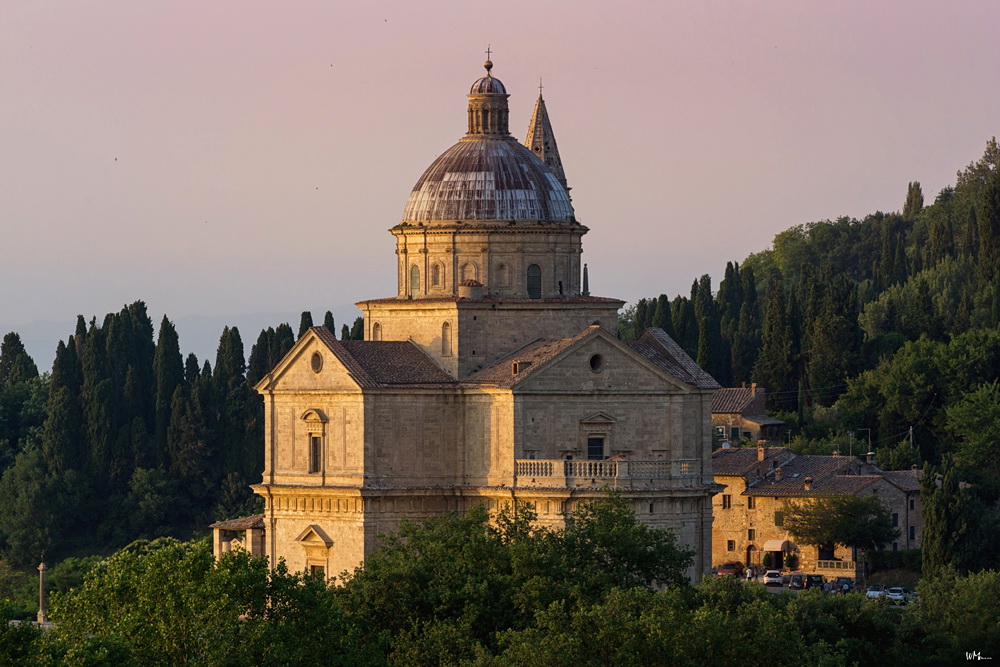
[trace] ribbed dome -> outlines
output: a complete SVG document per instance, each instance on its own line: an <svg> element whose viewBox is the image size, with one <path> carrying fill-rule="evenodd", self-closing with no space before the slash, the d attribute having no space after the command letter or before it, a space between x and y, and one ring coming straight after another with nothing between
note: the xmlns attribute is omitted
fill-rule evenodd
<svg viewBox="0 0 1000 667"><path fill-rule="evenodd" d="M414 186L403 214L403 222L462 221L523 221L574 222L574 212L567 191L550 169L526 148L509 136L501 137L487 137L468 136L447 150L430 165Z"/></svg>
<svg viewBox="0 0 1000 667"><path fill-rule="evenodd" d="M470 94L506 94L505 88L500 80L488 75L477 80L472 86L470 90Z"/></svg>

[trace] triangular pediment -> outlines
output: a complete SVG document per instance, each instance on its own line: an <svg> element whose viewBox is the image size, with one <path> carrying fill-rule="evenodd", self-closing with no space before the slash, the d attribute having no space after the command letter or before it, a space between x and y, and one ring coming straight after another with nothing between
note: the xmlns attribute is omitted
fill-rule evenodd
<svg viewBox="0 0 1000 667"><path fill-rule="evenodd" d="M358 366L336 338L322 327L313 327L302 336L282 359L254 387L259 392L277 391L329 389L345 391L354 391L375 384L362 368Z"/></svg>
<svg viewBox="0 0 1000 667"><path fill-rule="evenodd" d="M618 420L604 412L597 412L580 420L580 424L609 424L617 422Z"/></svg>
<svg viewBox="0 0 1000 667"><path fill-rule="evenodd" d="M333 542L319 526L315 525L310 525L297 537L295 541L305 546L324 546L328 548L332 546Z"/></svg>

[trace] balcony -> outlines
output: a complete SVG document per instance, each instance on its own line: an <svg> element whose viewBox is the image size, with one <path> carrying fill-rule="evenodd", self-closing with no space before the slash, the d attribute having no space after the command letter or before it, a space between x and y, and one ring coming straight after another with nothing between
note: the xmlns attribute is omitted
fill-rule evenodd
<svg viewBox="0 0 1000 667"><path fill-rule="evenodd" d="M702 485L700 460L694 459L645 461L641 460L525 460L515 460L515 488L558 488L601 487L637 489L669 487L673 488L696 487Z"/></svg>

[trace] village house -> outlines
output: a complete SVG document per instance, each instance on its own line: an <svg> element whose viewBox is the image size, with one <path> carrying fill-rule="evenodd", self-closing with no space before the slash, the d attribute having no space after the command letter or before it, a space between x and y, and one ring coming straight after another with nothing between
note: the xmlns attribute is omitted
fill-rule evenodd
<svg viewBox="0 0 1000 667"><path fill-rule="evenodd" d="M713 430L713 442L716 447L726 444L737 448L743 440L753 445L760 440L780 443L784 436L785 423L781 420L767 416L765 408L766 394L765 389L754 383L750 387L728 388L719 389L714 394L711 407Z"/></svg>
<svg viewBox="0 0 1000 667"><path fill-rule="evenodd" d="M712 454L715 482L726 487L713 500L713 565L736 561L749 565L782 568L789 554L793 557L798 571L833 576L856 576L857 564L850 548L837 545L832 548L796 543L783 526L786 503L836 495L877 495L891 513L893 524L900 529L900 537L887 546L893 550L918 548L922 530L919 471L882 471L870 459L866 462L850 456L827 456L799 455L784 447L768 447L762 444L755 448L719 448Z"/></svg>

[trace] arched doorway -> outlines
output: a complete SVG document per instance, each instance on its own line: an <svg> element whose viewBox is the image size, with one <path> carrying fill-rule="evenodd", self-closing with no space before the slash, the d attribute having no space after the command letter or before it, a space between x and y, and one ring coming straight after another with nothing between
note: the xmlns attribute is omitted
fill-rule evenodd
<svg viewBox="0 0 1000 667"><path fill-rule="evenodd" d="M746 557L745 562L747 566L755 566L759 565L759 554L757 548L752 544L747 546L746 551Z"/></svg>

